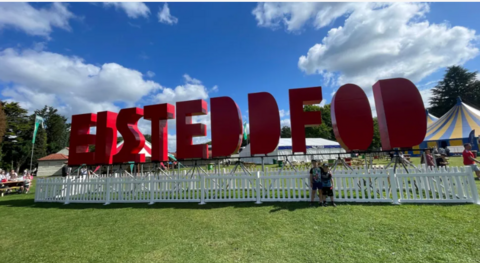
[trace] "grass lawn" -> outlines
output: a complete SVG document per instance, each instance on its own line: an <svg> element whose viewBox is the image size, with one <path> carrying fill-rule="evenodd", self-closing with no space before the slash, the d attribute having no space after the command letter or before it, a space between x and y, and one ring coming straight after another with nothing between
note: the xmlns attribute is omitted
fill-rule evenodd
<svg viewBox="0 0 480 263"><path fill-rule="evenodd" d="M34 191L26 195L11 195L0 198L0 256L1 262L248 262L450 262L480 262L480 205L421 205L407 204L396 206L388 204L340 204L335 208L308 208L306 203L264 203L258 206L253 203L193 204L113 204L106 206L95 204L81 204L33 203ZM451 163L461 162L460 158L452 158Z"/></svg>

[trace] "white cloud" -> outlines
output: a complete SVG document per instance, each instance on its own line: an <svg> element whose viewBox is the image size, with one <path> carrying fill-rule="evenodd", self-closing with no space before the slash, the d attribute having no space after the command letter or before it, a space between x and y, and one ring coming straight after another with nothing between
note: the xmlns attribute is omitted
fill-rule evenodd
<svg viewBox="0 0 480 263"><path fill-rule="evenodd" d="M170 25L178 23L178 18L175 17L170 14L170 10L167 3L164 3L164 5L162 9L158 12L158 19L160 23L168 24Z"/></svg>
<svg viewBox="0 0 480 263"><path fill-rule="evenodd" d="M33 49L36 51L42 51L47 49L47 43L45 42L35 42L33 45Z"/></svg>
<svg viewBox="0 0 480 263"><path fill-rule="evenodd" d="M476 79L480 81L480 73L477 73L476 75Z"/></svg>
<svg viewBox="0 0 480 263"><path fill-rule="evenodd" d="M139 2L107 2L103 4L106 7L110 7L112 6L116 8L114 9L123 9L126 13L129 18L137 18L142 16L146 18L150 15L150 10L146 4Z"/></svg>
<svg viewBox="0 0 480 263"><path fill-rule="evenodd" d="M320 74L330 79L334 73L334 83L338 86L347 83L354 83L365 89L368 94L376 80L397 77L404 77L415 83L441 68L456 64L460 65L476 56L479 50L473 43L478 37L473 30L461 26L451 27L446 24L431 24L423 19L425 14L429 11L429 5L421 3L392 3L379 8L375 4L365 3L357 6L346 20L344 26L331 29L321 43L311 47L306 56L300 56L298 64L299 68L308 74Z"/></svg>
<svg viewBox="0 0 480 263"><path fill-rule="evenodd" d="M27 3L9 3L5 2L0 4L0 29L7 28L12 28L21 30L30 35L41 36L48 38L54 27L57 27L69 31L70 29L69 20L75 17L68 9L66 4L58 3L54 3L47 8L36 9Z"/></svg>
<svg viewBox="0 0 480 263"><path fill-rule="evenodd" d="M1 95L28 105L27 110L34 110L45 105L50 105L58 108L60 112L68 117L74 114L107 110L118 111L118 107L113 102L124 102L128 106L133 106L135 102L152 91L163 89L157 82L143 80L142 73L133 69L126 68L116 63L106 63L100 66L85 63L80 57L66 56L55 53L28 49L21 51L9 48L0 52L0 81L6 84Z"/></svg>
<svg viewBox="0 0 480 263"><path fill-rule="evenodd" d="M291 123L289 118L285 119L282 119L281 122L281 127L287 126L290 127L291 125Z"/></svg>
<svg viewBox="0 0 480 263"><path fill-rule="evenodd" d="M147 71L146 75L150 78L151 78L155 76L155 73L151 71Z"/></svg>
<svg viewBox="0 0 480 263"><path fill-rule="evenodd" d="M325 106L326 102L326 101L324 98L319 105L321 107Z"/></svg>
<svg viewBox="0 0 480 263"><path fill-rule="evenodd" d="M290 111L288 110L282 110L284 109L280 110L279 111L280 118L282 118L290 115Z"/></svg>
<svg viewBox="0 0 480 263"><path fill-rule="evenodd" d="M364 3L325 3L306 2L278 3L269 2L265 3L259 3L252 13L256 18L258 26L271 28L274 29L280 28L282 23L285 26L287 31L299 31L306 23L311 21L314 27L318 29L327 26L335 21L338 17L350 13L360 6L364 5Z"/></svg>
<svg viewBox="0 0 480 263"><path fill-rule="evenodd" d="M169 88L165 88L159 93L155 95L155 99L157 103L169 103L174 104L178 101L185 101L189 100L202 99L206 100L209 97L207 88L198 80L190 77L189 75L185 74L184 77L185 81L185 85L180 85L174 88L175 89Z"/></svg>

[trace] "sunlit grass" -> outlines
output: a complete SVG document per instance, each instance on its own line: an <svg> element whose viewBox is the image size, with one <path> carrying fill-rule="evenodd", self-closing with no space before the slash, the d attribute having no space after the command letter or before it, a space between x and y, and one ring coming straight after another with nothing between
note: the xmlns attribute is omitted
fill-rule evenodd
<svg viewBox="0 0 480 263"><path fill-rule="evenodd" d="M336 207L310 208L305 202L255 204L251 202L241 203L208 203L202 206L195 203L156 204L151 206L144 204L113 204L106 206L99 204L81 204L33 203L34 188L28 195L11 195L0 198L0 258L2 262L249 262L477 262L480 257L480 228L478 224L480 205L442 205L340 204ZM458 158L452 159L451 163L456 162Z"/></svg>

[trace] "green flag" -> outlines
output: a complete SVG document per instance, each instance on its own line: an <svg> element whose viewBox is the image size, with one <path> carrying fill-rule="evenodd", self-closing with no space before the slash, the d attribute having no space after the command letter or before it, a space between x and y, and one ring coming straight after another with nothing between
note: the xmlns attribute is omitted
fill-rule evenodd
<svg viewBox="0 0 480 263"><path fill-rule="evenodd" d="M244 136L244 140L247 140L247 124L245 121L244 126L244 133L243 131Z"/></svg>
<svg viewBox="0 0 480 263"><path fill-rule="evenodd" d="M42 128L44 128L43 123L44 121L42 117L36 115L35 118L35 125L34 132L32 140L32 144L34 144L39 125L41 124L42 126Z"/></svg>

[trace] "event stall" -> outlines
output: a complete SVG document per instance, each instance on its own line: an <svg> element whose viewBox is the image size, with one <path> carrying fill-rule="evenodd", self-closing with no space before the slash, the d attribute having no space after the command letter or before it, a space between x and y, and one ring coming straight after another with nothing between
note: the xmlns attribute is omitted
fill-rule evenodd
<svg viewBox="0 0 480 263"><path fill-rule="evenodd" d="M264 164L273 164L274 160L281 160L285 161L287 157L289 161L304 162L310 162L312 159L319 160L337 159L339 154L343 158L347 158L351 156L350 154L346 154L346 151L342 148L338 142L333 141L321 138L306 138L307 156L300 153L298 155L292 156L292 142L291 138L281 138L277 147L274 151L268 154L273 157L264 157ZM261 163L261 157L243 158L251 156L250 147L249 143L240 153L239 155L244 162Z"/></svg>
<svg viewBox="0 0 480 263"><path fill-rule="evenodd" d="M473 130L480 133L480 111L462 102L458 97L456 105L443 116L436 121L428 125L426 136L424 142L415 148L432 148L430 147L445 148L447 145L450 150L451 154L456 155L461 154L464 149L463 144L473 141L473 150L478 150L478 140L470 137ZM414 149L413 154L416 155L420 154L420 151L415 151Z"/></svg>

